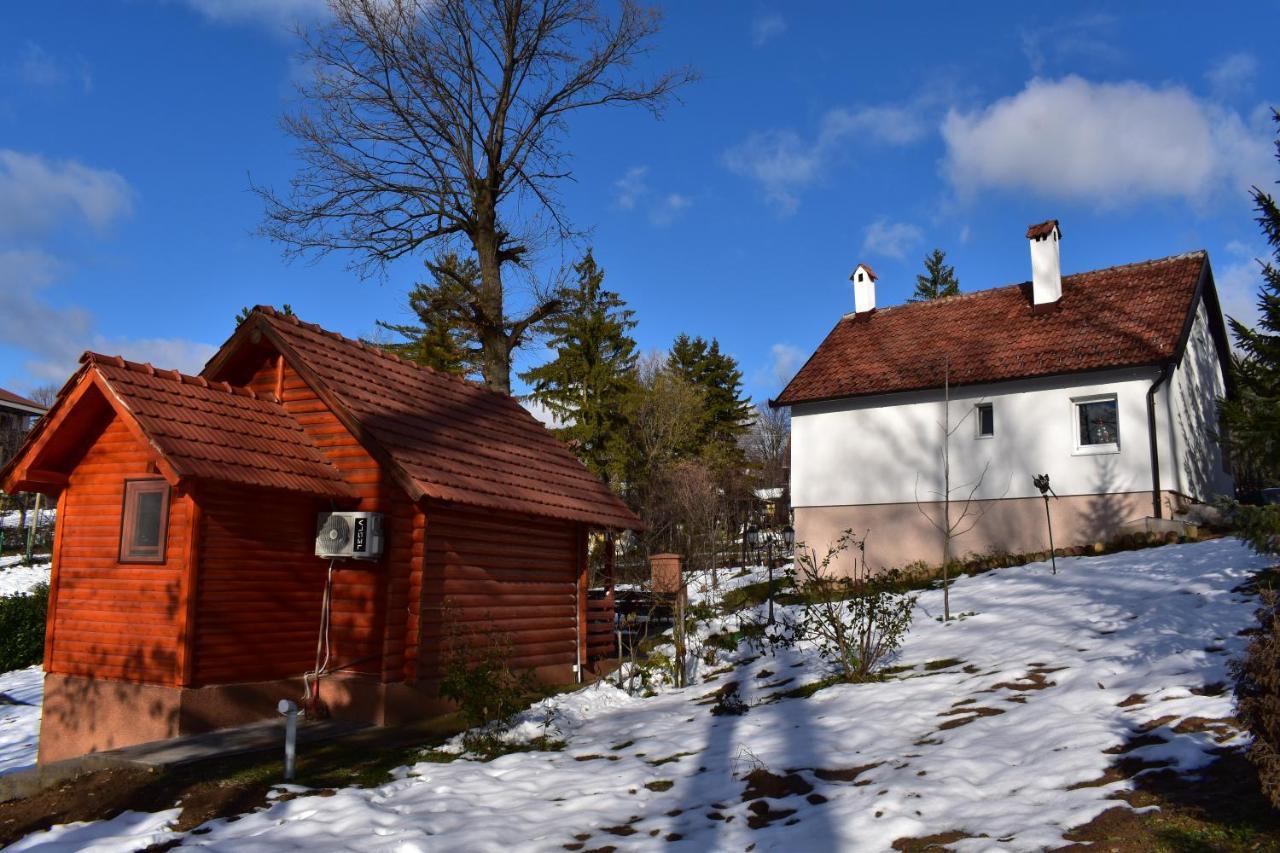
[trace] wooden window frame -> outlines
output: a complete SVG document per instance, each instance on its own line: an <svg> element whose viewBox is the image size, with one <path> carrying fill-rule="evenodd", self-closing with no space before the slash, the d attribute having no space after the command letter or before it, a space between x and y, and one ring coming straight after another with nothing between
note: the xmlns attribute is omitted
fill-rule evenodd
<svg viewBox="0 0 1280 853"><path fill-rule="evenodd" d="M124 483L118 563L162 564L166 562L167 531L170 501L170 486L164 478L146 478L126 479ZM138 497L150 493L159 493L161 497L159 516L158 546L144 546L145 550L139 554L139 547L133 540L137 518Z"/></svg>

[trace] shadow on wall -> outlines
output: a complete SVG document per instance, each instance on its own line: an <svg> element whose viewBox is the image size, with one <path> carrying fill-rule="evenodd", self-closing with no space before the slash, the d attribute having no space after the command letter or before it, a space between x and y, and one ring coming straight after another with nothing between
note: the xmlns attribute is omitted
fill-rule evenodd
<svg viewBox="0 0 1280 853"><path fill-rule="evenodd" d="M1115 493L1117 486L1115 474L1116 457L1104 457L1097 467L1093 488L1094 494L1089 498L1079 523L1079 528L1086 543L1108 541L1120 532L1121 528L1129 519L1125 518L1125 500ZM1063 541L1054 543L1059 546L1078 544ZM1052 497L1049 505L1052 511L1056 502Z"/></svg>

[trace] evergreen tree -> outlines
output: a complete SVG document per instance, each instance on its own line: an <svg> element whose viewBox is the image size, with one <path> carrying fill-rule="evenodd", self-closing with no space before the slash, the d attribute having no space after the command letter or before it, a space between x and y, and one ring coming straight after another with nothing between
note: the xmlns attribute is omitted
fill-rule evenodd
<svg viewBox="0 0 1280 853"><path fill-rule="evenodd" d="M909 302L922 302L960 294L959 283L954 271L954 267L945 263L945 252L936 247L925 259L925 274L916 276L916 288Z"/></svg>
<svg viewBox="0 0 1280 853"><path fill-rule="evenodd" d="M418 364L455 375L478 375L477 346L475 337L464 324L455 322L460 311L466 310L468 282L476 282L479 276L478 264L472 258L460 259L456 253L449 253L428 266L433 278L431 283L418 282L408 296L409 308L418 320L418 324L395 324L380 320L375 322L378 327L400 336L403 340L379 345L384 349Z"/></svg>
<svg viewBox="0 0 1280 853"><path fill-rule="evenodd" d="M596 474L607 481L617 479L624 465L618 454L627 422L625 401L635 382L634 371L636 364L635 341L627 334L636 324L619 294L603 289L604 273L589 250L575 268L577 284L562 289L558 297L567 310L548 321L545 327L550 336L549 345L557 352L554 360L520 375L532 387L530 397L547 407L563 424L556 433L573 446L580 459Z"/></svg>
<svg viewBox="0 0 1280 853"><path fill-rule="evenodd" d="M702 392L705 400L704 416L697 434L698 446L690 449L695 454L728 460L740 460L739 440L748 430L751 418L749 401L742 396L742 374L735 359L721 352L717 339L712 339L709 344L704 338L681 334L674 343L668 358L669 368Z"/></svg>
<svg viewBox="0 0 1280 853"><path fill-rule="evenodd" d="M236 316L236 322L237 326L245 321L252 312L252 308L248 306L244 306ZM277 309L277 313L283 316L293 316L294 313L289 303L284 303L281 308Z"/></svg>
<svg viewBox="0 0 1280 853"><path fill-rule="evenodd" d="M1259 312L1258 328L1250 328L1232 317L1230 323L1237 349L1232 365L1236 393L1233 398L1219 403L1235 467L1249 479L1273 482L1280 478L1280 267L1280 210L1274 197L1255 186L1252 192L1258 223L1272 250L1272 259L1261 264L1262 279L1257 303ZM1273 119L1280 128L1280 111L1273 110ZM1280 137L1276 142L1277 160L1280 160Z"/></svg>

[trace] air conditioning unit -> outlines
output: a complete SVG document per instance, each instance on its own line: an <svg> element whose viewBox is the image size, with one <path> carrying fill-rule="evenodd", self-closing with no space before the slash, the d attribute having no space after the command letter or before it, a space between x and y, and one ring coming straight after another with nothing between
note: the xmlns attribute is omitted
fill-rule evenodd
<svg viewBox="0 0 1280 853"><path fill-rule="evenodd" d="M377 560L381 555L384 547L383 524L383 514L375 512L321 512L318 517L315 550L317 556L333 559Z"/></svg>

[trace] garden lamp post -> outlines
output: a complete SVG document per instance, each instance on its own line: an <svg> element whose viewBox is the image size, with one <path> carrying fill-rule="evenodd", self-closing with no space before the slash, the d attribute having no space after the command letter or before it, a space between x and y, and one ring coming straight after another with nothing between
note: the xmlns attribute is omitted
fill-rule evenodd
<svg viewBox="0 0 1280 853"><path fill-rule="evenodd" d="M1050 494L1057 498L1050 485L1049 475L1047 473L1033 476L1033 483L1039 490L1044 500L1045 506L1051 556L1052 572L1056 576L1056 554L1053 541L1051 515L1049 505Z"/></svg>

